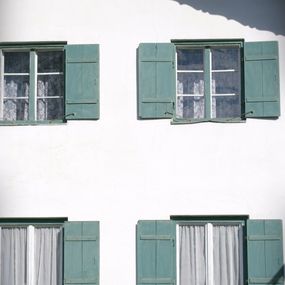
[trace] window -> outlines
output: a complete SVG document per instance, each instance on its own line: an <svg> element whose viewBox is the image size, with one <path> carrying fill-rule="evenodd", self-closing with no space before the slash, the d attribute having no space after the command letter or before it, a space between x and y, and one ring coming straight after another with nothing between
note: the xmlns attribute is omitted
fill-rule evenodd
<svg viewBox="0 0 285 285"><path fill-rule="evenodd" d="M0 44L0 123L9 125L16 124L25 124L59 122L78 119L99 119L99 88L98 84L99 76L99 50L98 45L68 45L62 43L38 43Z"/></svg>
<svg viewBox="0 0 285 285"><path fill-rule="evenodd" d="M240 66L240 46L205 47L201 48L197 47L191 48L192 47L177 46L176 51L177 60L176 71L177 76L176 99L176 118L186 119L239 118L241 117L241 96L240 87L241 83Z"/></svg>
<svg viewBox="0 0 285 285"><path fill-rule="evenodd" d="M242 40L218 40L212 41L206 40L202 41L194 40L173 40L172 43L140 43L138 54L138 101L139 118L143 119L166 118L173 118L173 123L202 122L200 121L229 122L240 121L248 117L265 118L277 118L280 114L279 75L278 58L278 42L262 42L246 43Z"/></svg>
<svg viewBox="0 0 285 285"><path fill-rule="evenodd" d="M0 222L0 276L1 284L6 285L16 285L20 284L31 285L63 285L63 279L65 284L78 283L99 283L99 222L68 222L63 218L56 219L16 219L3 219Z"/></svg>
<svg viewBox="0 0 285 285"><path fill-rule="evenodd" d="M278 220L250 220L245 216L171 216L172 220L158 221L139 221L137 225L137 284L166 284L189 285L230 285L257 284L275 284L284 282L283 262L282 221Z"/></svg>
<svg viewBox="0 0 285 285"><path fill-rule="evenodd" d="M177 276L178 284L182 285L197 284L217 284L221 285L232 284L239 285L243 284L243 256L242 252L243 246L243 228L241 223L235 222L209 222L205 223L201 222L183 222L176 225L177 231L176 239L177 241L177 272L180 272Z"/></svg>

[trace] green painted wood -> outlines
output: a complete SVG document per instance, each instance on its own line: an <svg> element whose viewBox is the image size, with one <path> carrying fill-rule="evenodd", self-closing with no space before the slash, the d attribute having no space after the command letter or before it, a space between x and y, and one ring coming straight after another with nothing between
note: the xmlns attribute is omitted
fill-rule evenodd
<svg viewBox="0 0 285 285"><path fill-rule="evenodd" d="M175 46L171 43L140 43L138 51L138 104L139 118L143 119L162 118L172 118L174 113L175 91L176 90L175 83Z"/></svg>
<svg viewBox="0 0 285 285"><path fill-rule="evenodd" d="M90 45L66 45L65 48L66 61L65 74L66 78L65 95L65 116L67 120L88 120L99 119L99 45L95 44Z"/></svg>
<svg viewBox="0 0 285 285"><path fill-rule="evenodd" d="M137 285L146 284L176 284L176 252L175 248L176 234L175 223L172 221L139 221L137 225Z"/></svg>
<svg viewBox="0 0 285 285"><path fill-rule="evenodd" d="M276 117L280 116L280 104L279 75L278 52L278 42L268 41L270 42L251 42L245 43L244 51L245 61L245 69L244 73L245 81L245 109L246 117L258 117L256 118Z"/></svg>
<svg viewBox="0 0 285 285"><path fill-rule="evenodd" d="M282 229L282 220L247 220L247 244L248 266L248 284L276 284L284 282L283 261L283 252Z"/></svg>
<svg viewBox="0 0 285 285"><path fill-rule="evenodd" d="M211 52L209 48L205 48L204 51L204 84L205 108L205 112L204 116L209 120L211 119Z"/></svg>
<svg viewBox="0 0 285 285"><path fill-rule="evenodd" d="M65 222L64 225L64 284L75 284L79 285L83 284L98 285L99 283L99 222L90 222Z"/></svg>
<svg viewBox="0 0 285 285"><path fill-rule="evenodd" d="M29 89L29 103L28 108L29 112L28 116L30 121L36 121L36 95L37 89L36 91L37 81L37 75L36 77L37 69L37 63L36 65L37 60L37 56L35 51L31 51L30 54L30 65L29 84L30 84Z"/></svg>

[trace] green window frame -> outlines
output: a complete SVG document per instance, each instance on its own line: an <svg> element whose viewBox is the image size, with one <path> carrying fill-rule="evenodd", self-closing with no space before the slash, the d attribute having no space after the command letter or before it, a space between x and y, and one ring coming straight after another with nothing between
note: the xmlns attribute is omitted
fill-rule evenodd
<svg viewBox="0 0 285 285"><path fill-rule="evenodd" d="M169 220L142 220L138 221L136 229L136 251L137 285L150 284L168 284L179 285L177 276L180 272L178 260L178 254L177 225L190 224L194 225L217 224L221 225L234 223L242 225L243 231L243 245L241 245L243 266L243 280L242 284L283 284L284 280L283 261L283 241L282 220L252 220L247 216L171 216ZM209 283L213 284L213 280Z"/></svg>
<svg viewBox="0 0 285 285"><path fill-rule="evenodd" d="M99 119L99 45L95 44L69 45L65 42L24 42L22 43L0 43L0 125L25 125L58 123L67 122L67 120L95 120ZM16 60L25 64L22 70L17 67ZM12 105L12 116L9 116L9 112ZM8 116L5 116L4 108L8 112ZM13 54L16 54L16 59L13 59ZM10 71L8 66L13 66ZM22 60L26 56L26 61ZM38 106L42 106L41 110Z"/></svg>
<svg viewBox="0 0 285 285"><path fill-rule="evenodd" d="M0 228L15 228L24 227L30 229L36 227L58 227L62 228L62 244L61 246L62 252L60 253L62 257L62 270L61 274L62 278L61 282L56 285L71 284L85 284L98 285L100 280L99 273L99 250L100 242L99 221L93 221L77 222L70 221L66 218L2 218L0 221ZM32 275L37 261L33 260L26 270L31 272L26 272L27 284L28 285L34 284ZM29 245L34 246L34 241L32 240L27 246L27 254L29 260L33 259L33 249ZM1 231L0 233L0 254L1 252ZM0 268L0 281L1 279L1 266Z"/></svg>
<svg viewBox="0 0 285 285"><path fill-rule="evenodd" d="M244 122L246 118L277 119L280 115L279 65L278 46L278 42L274 41L262 42L246 42L242 39L219 39L215 40L174 40L170 43L140 43L138 50L138 119L154 119L171 118L173 124L177 124L201 122ZM177 49L198 49L203 50L204 57L202 70L191 70L194 72L203 72L203 80L204 82L202 94L205 101L204 106L204 116L199 118L183 117L179 116L178 112L177 93L179 93L179 89L177 77ZM211 60L211 51L216 48L223 49L235 47L239 50L239 60L236 61L240 68L237 71L239 79L239 88L238 93L239 97L238 112L233 112L233 115L228 114L216 118L211 111L212 105L212 98L218 99L225 95L230 99L233 94L213 94L212 76L217 76L216 72L234 74L235 70L213 70ZM229 87L224 82L220 87ZM186 94L194 97L195 91L194 94ZM221 103L219 108L224 108Z"/></svg>

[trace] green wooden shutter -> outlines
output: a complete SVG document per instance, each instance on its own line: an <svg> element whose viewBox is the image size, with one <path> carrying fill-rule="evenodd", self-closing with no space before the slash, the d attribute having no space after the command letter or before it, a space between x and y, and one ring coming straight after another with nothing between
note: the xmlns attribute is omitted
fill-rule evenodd
<svg viewBox="0 0 285 285"><path fill-rule="evenodd" d="M139 118L173 118L175 95L175 46L171 43L142 43L139 45L138 56L138 98Z"/></svg>
<svg viewBox="0 0 285 285"><path fill-rule="evenodd" d="M175 223L172 221L139 221L137 225L137 285L150 284L176 284L176 267L175 234L176 236Z"/></svg>
<svg viewBox="0 0 285 285"><path fill-rule="evenodd" d="M284 282L283 261L282 220L247 220L247 244L248 266L248 284L276 284Z"/></svg>
<svg viewBox="0 0 285 285"><path fill-rule="evenodd" d="M245 107L246 117L258 117L256 118L277 117L280 115L280 101L279 78L278 49L278 42L247 42L244 49L245 57Z"/></svg>
<svg viewBox="0 0 285 285"><path fill-rule="evenodd" d="M70 120L89 119L87 120L99 119L99 45L95 44L90 45L65 45L66 69L65 104L65 113L66 119Z"/></svg>
<svg viewBox="0 0 285 285"><path fill-rule="evenodd" d="M65 222L64 225L64 284L72 284L81 285L85 284L94 285L99 285L99 222Z"/></svg>

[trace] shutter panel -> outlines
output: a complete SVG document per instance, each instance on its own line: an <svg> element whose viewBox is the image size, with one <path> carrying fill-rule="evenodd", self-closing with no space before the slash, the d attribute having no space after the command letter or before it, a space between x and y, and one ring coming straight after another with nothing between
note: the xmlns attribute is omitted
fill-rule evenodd
<svg viewBox="0 0 285 285"><path fill-rule="evenodd" d="M247 243L248 265L248 284L276 284L284 282L283 261L282 220L247 220Z"/></svg>
<svg viewBox="0 0 285 285"><path fill-rule="evenodd" d="M92 45L65 45L66 57L66 82L65 91L66 95L65 100L65 115L67 120L92 119L99 119L99 45L94 44Z"/></svg>
<svg viewBox="0 0 285 285"><path fill-rule="evenodd" d="M150 284L176 284L176 262L175 239L176 233L174 221L139 221L137 225L137 285Z"/></svg>
<svg viewBox="0 0 285 285"><path fill-rule="evenodd" d="M175 85L175 46L171 43L142 43L139 45L138 58L138 80L139 118L173 118L175 95L176 90Z"/></svg>
<svg viewBox="0 0 285 285"><path fill-rule="evenodd" d="M64 225L64 284L72 284L81 285L85 284L94 285L99 285L99 222L65 222Z"/></svg>
<svg viewBox="0 0 285 285"><path fill-rule="evenodd" d="M280 101L279 78L278 49L278 42L252 42L248 43L245 43L245 50L244 48L245 56L245 107L246 117L255 117L259 118L274 117L278 117L280 114Z"/></svg>

